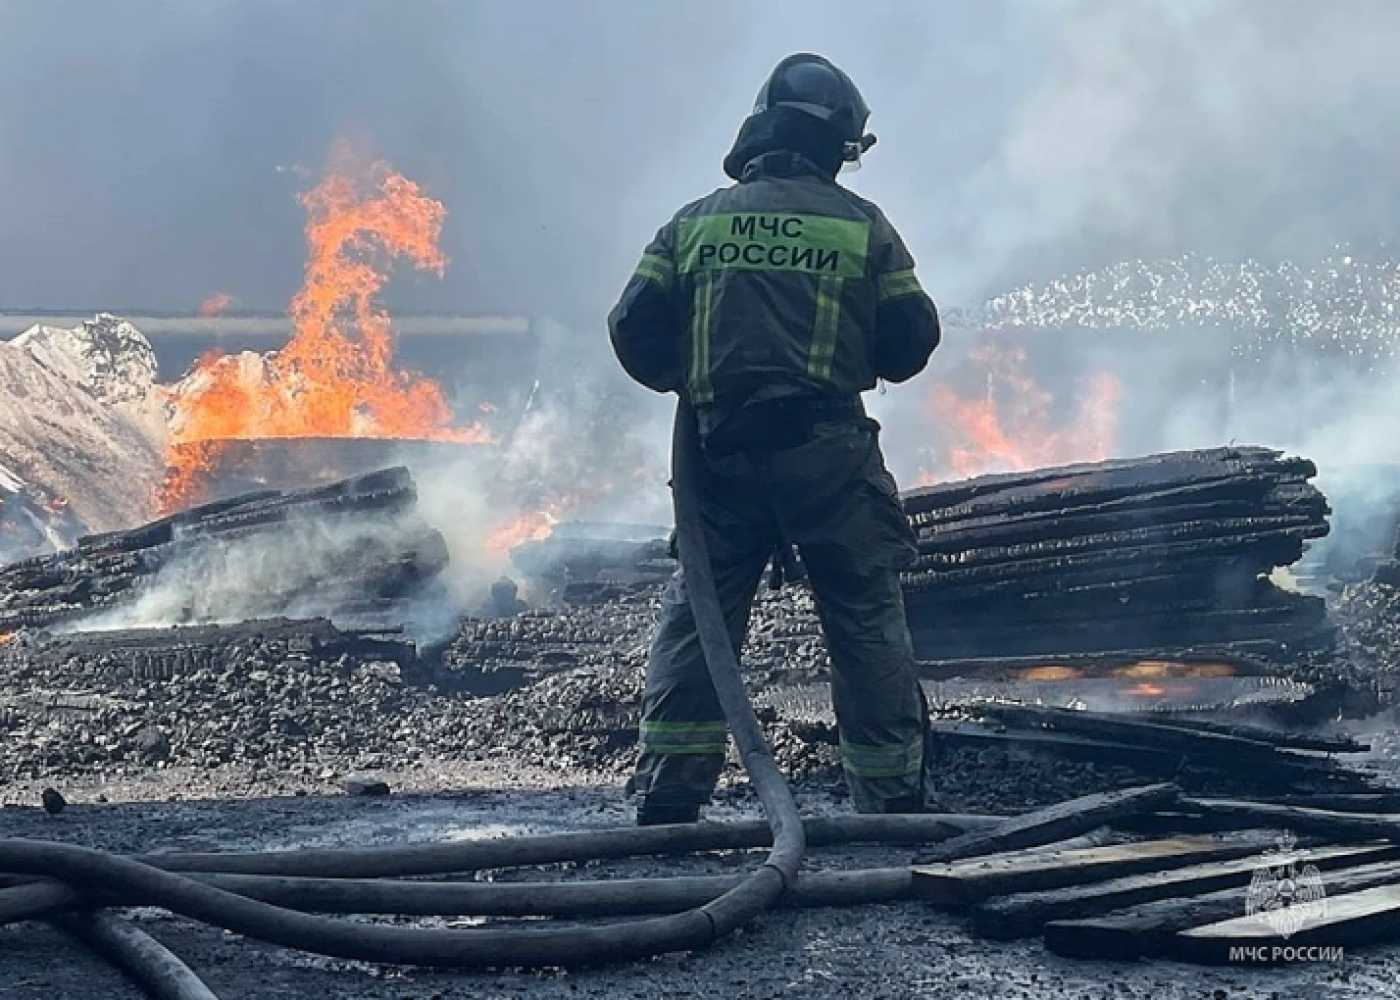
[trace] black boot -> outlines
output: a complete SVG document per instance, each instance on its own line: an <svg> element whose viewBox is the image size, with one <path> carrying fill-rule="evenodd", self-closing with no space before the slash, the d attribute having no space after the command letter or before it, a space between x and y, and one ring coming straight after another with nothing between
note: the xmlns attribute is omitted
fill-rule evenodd
<svg viewBox="0 0 1400 1000"><path fill-rule="evenodd" d="M637 815L637 826L645 826L695 823L699 821L700 807L698 803L657 800L645 797L639 805Z"/></svg>

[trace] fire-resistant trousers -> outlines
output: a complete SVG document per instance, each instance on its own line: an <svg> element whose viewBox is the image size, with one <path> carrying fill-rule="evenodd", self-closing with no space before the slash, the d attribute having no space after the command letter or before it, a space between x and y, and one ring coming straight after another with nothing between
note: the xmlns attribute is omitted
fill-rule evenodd
<svg viewBox="0 0 1400 1000"><path fill-rule="evenodd" d="M916 677L899 576L916 555L915 538L878 445L878 423L864 419L816 425L813 438L798 447L767 454L706 455L701 465L699 498L716 585L736 654L741 650L758 584L780 536L798 546L809 579L831 660L832 695L847 783L856 809L862 812L915 811L924 801L923 755L926 712ZM728 731L704 662L682 572L677 572L666 589L649 659L640 730L641 751L636 786L646 805L672 814L708 802L723 766Z"/></svg>

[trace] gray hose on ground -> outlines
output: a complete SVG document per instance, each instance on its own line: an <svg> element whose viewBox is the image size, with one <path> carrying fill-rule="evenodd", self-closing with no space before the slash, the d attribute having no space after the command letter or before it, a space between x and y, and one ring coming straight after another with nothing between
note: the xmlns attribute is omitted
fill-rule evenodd
<svg viewBox="0 0 1400 1000"><path fill-rule="evenodd" d="M353 850L293 850L258 853L145 855L134 858L156 868L183 873L225 889L232 886L209 876L220 874L305 881L318 878L345 884L392 885L388 878L453 873L653 855L765 847L771 845L771 830L762 820L731 823L611 828L566 835L550 835ZM996 825L1006 817L980 814L892 814L813 817L803 819L810 845L831 845L855 843L925 844ZM92 896L61 883L33 876L0 874L0 924L45 917L50 912L91 904ZM578 883L580 893L598 892L601 899L611 899L615 881ZM470 888L511 894L523 883L476 883ZM685 879L661 878L637 880L659 888L644 891L666 893L665 884ZM0 866L6 854L6 841L0 841ZM264 896L232 890L258 899ZM530 911L532 915L547 915L548 911ZM485 916L493 910L472 911Z"/></svg>
<svg viewBox="0 0 1400 1000"><path fill-rule="evenodd" d="M709 902L741 883L742 875L689 876L574 882L481 883L477 882L423 882L386 879L339 879L209 873L187 873L192 880L270 904L307 912L352 914L392 914L414 916L462 916L583 918L681 912ZM845 906L910 898L914 881L911 868L824 871L800 875L796 886L781 897L777 905L791 907ZM147 900L103 891L87 892L47 879L24 886L0 890L0 923L52 917L56 912L98 906L146 905Z"/></svg>
<svg viewBox="0 0 1400 1000"><path fill-rule="evenodd" d="M598 880L575 882L430 882L389 879L324 878L191 872L186 877L246 897L292 909L324 913L395 914L421 916L466 916L584 918L679 912L709 902L739 883L743 876L731 875ZM787 907L847 906L912 898L912 868L815 871L801 874L795 887L784 893L776 905ZM49 916L56 911L93 906L141 905L147 900L99 892L83 892L51 879L0 889L0 924ZM1024 854L1102 846L1122 839L1109 828L1102 827L1087 834L1019 851Z"/></svg>
<svg viewBox="0 0 1400 1000"><path fill-rule="evenodd" d="M114 915L98 912L82 912L53 918L53 923L66 933L130 974L154 1000L218 1000L218 998L189 967L159 942L127 921Z"/></svg>
<svg viewBox="0 0 1400 1000"><path fill-rule="evenodd" d="M773 847L765 864L738 884L702 906L676 914L601 926L463 931L371 926L317 917L254 901L133 860L75 846L14 840L0 842L0 868L15 873L44 875L146 899L167 909L254 938L305 951L357 960L451 967L577 966L702 948L747 922L795 884L805 849L805 832L791 791L770 752L746 692L713 581L702 518L695 502L701 457L693 410L683 401L678 405L673 442L673 476L678 544L699 639L721 705L743 762L772 829Z"/></svg>
<svg viewBox="0 0 1400 1000"><path fill-rule="evenodd" d="M772 830L765 821L749 820L730 823L706 823L645 827L620 827L552 834L360 849L292 850L265 852L189 853L137 855L137 860L168 871L193 871L275 875L356 878L403 877L654 855L764 847L772 845ZM916 844L942 840L969 831L991 827L1007 817L987 814L852 814L803 819L803 828L811 846L859 842Z"/></svg>

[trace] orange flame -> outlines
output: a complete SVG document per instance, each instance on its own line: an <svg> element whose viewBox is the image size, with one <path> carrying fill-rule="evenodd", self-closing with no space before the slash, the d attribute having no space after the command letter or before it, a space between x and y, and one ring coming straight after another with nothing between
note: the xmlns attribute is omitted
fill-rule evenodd
<svg viewBox="0 0 1400 1000"><path fill-rule="evenodd" d="M552 510L532 511L521 515L509 523L488 533L483 542L484 549L496 562L505 559L513 548L526 542L544 540L551 535L558 518Z"/></svg>
<svg viewBox="0 0 1400 1000"><path fill-rule="evenodd" d="M1087 379L1088 394L1066 426L1056 426L1053 394L1038 385L1025 370L1025 350L984 344L972 352L972 360L985 370L987 389L982 399L966 397L945 382L935 383L926 408L930 416L953 435L940 473L921 469L916 485L928 485L941 479L968 477L986 473L1020 471L1080 461L1098 461L1110 457L1115 447L1118 403L1123 389L1119 379L1103 371Z"/></svg>
<svg viewBox="0 0 1400 1000"><path fill-rule="evenodd" d="M211 294L204 299L199 308L199 316L207 318L214 317L222 314L237 303L237 299L229 293L220 291Z"/></svg>
<svg viewBox="0 0 1400 1000"><path fill-rule="evenodd" d="M14 638L14 633L10 632L0 633L0 647L2 647Z"/></svg>
<svg viewBox="0 0 1400 1000"><path fill-rule="evenodd" d="M429 378L391 366L393 342L388 315L374 304L387 278L387 263L374 257L405 257L416 267L441 275L448 261L438 247L445 207L383 162L357 170L345 147L339 148L328 176L300 199L308 214L306 232L309 254L303 285L289 306L295 333L280 353L205 357L171 395L173 413L167 463L171 470L160 497L163 510L186 503L197 496L226 439L278 437L379 437L484 443L492 439L482 426L453 427L451 410L440 386Z"/></svg>

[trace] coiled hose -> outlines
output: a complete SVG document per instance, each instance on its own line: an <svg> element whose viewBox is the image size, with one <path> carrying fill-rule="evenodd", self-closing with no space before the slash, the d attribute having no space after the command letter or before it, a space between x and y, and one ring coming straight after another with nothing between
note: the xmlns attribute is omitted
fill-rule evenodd
<svg viewBox="0 0 1400 1000"><path fill-rule="evenodd" d="M798 885L797 876L806 848L806 833L788 784L773 758L746 693L715 588L696 491L701 459L693 410L683 402L677 408L673 440L673 476L678 547L700 640L721 706L771 832L771 851L761 867L736 882L728 878L678 882L661 894L597 886L557 890L552 898L534 898L529 908L557 914L680 911L661 916L604 925L445 930L351 923L288 909L250 896L341 912L373 912L384 903L383 887L304 885L295 891L283 884L232 879L227 874L374 878L657 852L687 842L704 846L751 846L766 839L750 824L616 830L551 837L367 851L327 851L130 858L72 845L20 840L0 840L0 871L60 880L65 886L41 882L0 891L11 896L9 908L0 904L0 920L25 919L66 906L122 902L152 905L262 941L344 959L458 968L553 967L606 963L703 948L753 918ZM995 817L888 816L811 821L831 827L821 839L936 839L995 821ZM811 901L860 900L907 893L907 877L885 872L862 879L821 879L806 890ZM481 894L474 909L494 913L523 913L526 901ZM419 914L448 901L410 898L417 890L404 887L390 897ZM457 886L449 902L461 912L472 905ZM493 886L518 896L532 890Z"/></svg>

